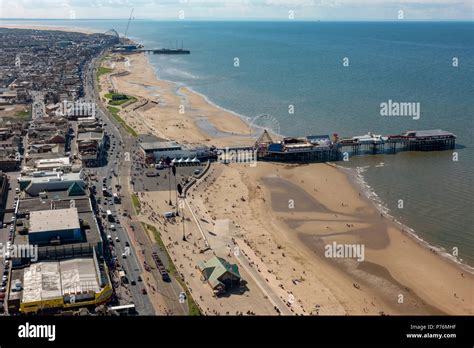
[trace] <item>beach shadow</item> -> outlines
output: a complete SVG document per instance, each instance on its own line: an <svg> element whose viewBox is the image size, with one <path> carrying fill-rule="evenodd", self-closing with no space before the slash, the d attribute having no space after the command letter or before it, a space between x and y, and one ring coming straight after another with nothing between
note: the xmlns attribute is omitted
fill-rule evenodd
<svg viewBox="0 0 474 348"><path fill-rule="evenodd" d="M245 294L245 293L249 291L249 289L247 286L247 284L245 284L238 287L234 287L228 290L224 293L218 296L220 298L228 298L232 296L241 296Z"/></svg>
<svg viewBox="0 0 474 348"><path fill-rule="evenodd" d="M334 213L332 211L312 197L311 195L297 185L281 178L271 177L265 177L261 179L264 185L269 189L271 196L271 207L276 212L309 212L330 213ZM291 202L294 202L294 207L290 209Z"/></svg>

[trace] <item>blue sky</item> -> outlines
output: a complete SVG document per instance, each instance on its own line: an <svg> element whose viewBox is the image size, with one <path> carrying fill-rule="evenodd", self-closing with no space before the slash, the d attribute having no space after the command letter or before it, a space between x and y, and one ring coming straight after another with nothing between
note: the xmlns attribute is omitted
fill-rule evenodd
<svg viewBox="0 0 474 348"><path fill-rule="evenodd" d="M396 1L388 0L0 0L0 18L71 18L82 19L105 18L128 18L131 9L135 8L135 19L181 19L204 19L208 20L235 19L275 19L288 20L291 16L296 20L396 20L401 12L405 20L472 20L474 0L400 0Z"/></svg>

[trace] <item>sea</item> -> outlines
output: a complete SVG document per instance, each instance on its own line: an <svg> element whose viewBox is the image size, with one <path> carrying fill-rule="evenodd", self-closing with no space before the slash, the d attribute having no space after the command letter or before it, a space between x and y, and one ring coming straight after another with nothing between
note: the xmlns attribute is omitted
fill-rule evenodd
<svg viewBox="0 0 474 348"><path fill-rule="evenodd" d="M474 267L474 143L473 139L474 113L474 22L361 22L239 21L167 21L133 20L127 36L149 48L183 48L191 50L191 54L175 56L149 55L158 77L180 83L207 97L209 101L225 109L230 110L286 136L336 134L340 137L363 135L371 132L384 135L395 134L410 130L443 129L457 135L457 147L453 150L438 152L400 152L394 155L350 156L349 161L337 163L349 171L364 188L379 208L407 227L418 238L448 255L456 254L459 262ZM0 23L66 26L125 32L128 20L56 20L26 21L14 20ZM420 116L381 116L381 103L394 102L409 102L419 106Z"/></svg>

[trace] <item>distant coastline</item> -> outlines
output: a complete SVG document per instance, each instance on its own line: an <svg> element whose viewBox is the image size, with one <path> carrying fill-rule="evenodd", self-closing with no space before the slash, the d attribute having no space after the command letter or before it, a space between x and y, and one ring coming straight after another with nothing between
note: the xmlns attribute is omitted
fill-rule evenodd
<svg viewBox="0 0 474 348"><path fill-rule="evenodd" d="M390 297L385 293L380 281L380 288L367 287L367 293L360 293L351 287L352 270L335 270L334 266L303 250L312 250L310 245L297 243L292 235L294 230L284 225L288 214L268 205L280 190L264 183L267 177L276 177L290 186L295 185L299 187L302 195L307 195L328 209L331 213L316 211L302 211L296 213L302 221L299 232L309 239L314 238L309 231L318 231L317 237L327 243L334 236L323 228L332 228L341 235L342 240L353 241L355 234L364 240L381 239L368 254L371 263L378 265L377 272L364 274L360 279L370 284L371 276L381 277L379 269L388 271L390 276L397 279L394 289L399 282L416 293L411 300L420 305L422 313L452 312L458 314L473 314L449 294L450 289L438 294L433 286L439 282L450 283L460 297L469 293L469 283L473 281L470 275L459 277L459 264L455 264L446 258L426 252L431 247L425 248L416 235L408 234L412 243L406 240L400 230L403 226L397 225L397 231L391 227L398 224L388 221L380 221L374 200L369 199L370 204L366 204L358 192L361 187L352 182L350 176L342 169L324 165L292 166L264 163L257 173L247 168L232 167L224 169L225 174L237 182L240 189L247 187L250 192L260 192L257 199L246 198L254 209L251 213L255 221L264 221L260 228L272 226L272 221L276 221L275 234L282 236L279 242L289 248L294 248L300 257L306 256L311 264L323 269L322 275L314 275L322 289L336 295L328 300L327 306L346 304L345 311L351 314L365 314L364 297L376 297L379 301L371 313L376 314L379 309L384 308L397 313L397 306L390 303ZM144 85L157 86L163 104L154 109L140 113L133 118L129 115L122 115L126 122L139 131L147 130L174 140L196 143L210 141L219 145L236 144L252 139L248 136L221 138L215 138L210 134L206 134L195 124L196 116L203 114L216 129L229 133L248 134L250 126L246 117L220 107L206 96L184 86L179 88L184 95L177 95L176 83L159 79L159 74L144 55L128 56L132 61L129 76L113 77L121 92L144 98L151 98L150 92L136 84L138 80ZM224 206L227 198L238 199L242 192L221 186L223 190L208 198L218 206ZM244 226L248 235L246 239L257 242L260 230L252 230L252 221L234 218L238 224ZM312 289L301 286L295 290L308 308L313 301L308 292ZM180 102L185 102L191 112L181 116L175 113ZM339 220L341 216L350 220L345 225L358 225L361 232L353 232ZM257 250L270 258L272 249L269 244ZM282 267L282 279L290 280L293 275ZM427 267L419 274L418 263ZM307 188L314 185L319 193L312 192ZM381 237L380 228L387 229L386 235ZM329 214L337 217L334 222L329 222ZM48 27L35 27L40 30L53 30ZM412 262L402 261L408 254ZM427 283L418 283L417 275ZM420 312L406 312L404 308L401 313L415 314ZM221 218L228 216L219 210ZM344 284L343 288L338 290L338 284ZM258 257L251 261L259 264ZM342 197L343 203L339 200L333 197ZM406 245L409 250L400 249ZM246 214L236 208L241 215ZM327 182L331 189L325 188ZM195 201L197 207L202 203ZM262 190L257 183L263 186Z"/></svg>

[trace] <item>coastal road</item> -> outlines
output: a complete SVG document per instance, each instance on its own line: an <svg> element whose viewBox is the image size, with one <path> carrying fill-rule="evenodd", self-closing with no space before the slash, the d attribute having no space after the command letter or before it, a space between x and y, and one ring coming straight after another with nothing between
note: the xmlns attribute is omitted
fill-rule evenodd
<svg viewBox="0 0 474 348"><path fill-rule="evenodd" d="M97 191L97 198L100 198L101 203L99 207L101 214L109 210L115 218L115 222L110 222L102 218L103 223L106 233L113 236L115 253L129 280L126 291L130 294L131 300L135 305L137 312L142 315L156 315L148 295L142 293L143 285L138 280L139 276L143 271L141 265L139 264L137 254L126 230L123 228L119 218L120 213L119 208L114 203L112 197L105 197L101 194L103 181L105 178L105 184L107 188L111 187L113 190L113 176L112 172L118 173L123 163L122 156L131 144L126 144L118 128L112 124L101 107L94 89L94 68L97 60L95 59L85 72L84 86L86 100L95 102L99 107L96 108L96 115L97 119L106 124L105 129L109 137L111 144L115 143L114 147L110 146L107 157L105 166L94 168L88 168L87 173L94 174L97 179L95 183ZM115 225L115 231L111 230L111 224ZM127 254L126 258L122 258L123 253ZM136 285L131 284L132 279L135 281ZM120 242L114 241L117 236ZM111 190L108 190L109 194L113 194Z"/></svg>
<svg viewBox="0 0 474 348"><path fill-rule="evenodd" d="M98 61L96 58L89 67L86 73L86 95L88 99L96 103L97 118L106 124L105 128L110 135L110 141L112 145L109 152L109 161L105 167L98 168L97 175L100 180L105 177L107 188L111 187L113 192L120 193L122 201L120 205L110 204L111 198L103 208L105 210L109 209L121 224L116 224L116 231L110 231L119 238L120 242L116 247L118 252L124 252L125 242L129 243L131 255L119 261L127 271L127 275L136 280L141 273L144 279L151 288L162 296L166 308L163 314L187 315L188 311L187 305L179 303L179 294L183 291L176 279L169 283L164 282L158 272L154 267L154 262L151 255L153 251L158 251L156 246L150 239L136 215L131 198L134 189L131 183L131 167L135 162L136 155L139 149L137 139L129 134L118 124L104 107L95 88L96 77L95 73ZM130 287L138 313L147 315L152 306L148 296L141 293L141 287L131 285ZM151 272L143 271L142 260L152 267ZM139 305L142 311L137 309Z"/></svg>

